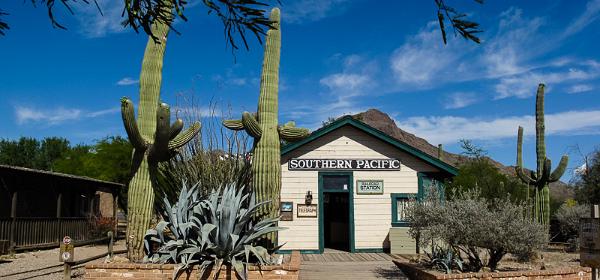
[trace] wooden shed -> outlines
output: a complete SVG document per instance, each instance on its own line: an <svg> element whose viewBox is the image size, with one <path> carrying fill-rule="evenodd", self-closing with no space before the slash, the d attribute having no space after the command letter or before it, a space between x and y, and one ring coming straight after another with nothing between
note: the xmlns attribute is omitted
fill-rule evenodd
<svg viewBox="0 0 600 280"><path fill-rule="evenodd" d="M124 185L85 177L13 166L0 165L0 243L0 247L8 247L13 250L20 250L58 246L60 241L65 235L69 235L73 240L81 242L92 238L91 233L98 219L102 218L104 223L111 222L116 224L117 202L118 193Z"/></svg>
<svg viewBox="0 0 600 280"><path fill-rule="evenodd" d="M305 253L323 253L326 248L351 252L380 252L390 250L394 253L413 253L417 250L415 242L408 235L409 226L404 219L404 208L413 198L418 198L431 186L442 186L443 182L457 173L457 169L447 163L347 115L312 133L307 139L283 147L281 157L282 173L281 210L282 220L279 225L288 229L279 233L279 244L285 244L281 250L300 250Z"/></svg>

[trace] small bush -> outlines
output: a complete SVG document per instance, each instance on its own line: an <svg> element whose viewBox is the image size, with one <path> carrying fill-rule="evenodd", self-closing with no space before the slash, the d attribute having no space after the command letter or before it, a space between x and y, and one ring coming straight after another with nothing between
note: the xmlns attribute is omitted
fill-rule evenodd
<svg viewBox="0 0 600 280"><path fill-rule="evenodd" d="M477 271L486 266L495 271L502 257L509 253L525 255L541 248L547 241L546 228L526 218L525 214L527 209L526 205L512 203L509 198L488 200L481 197L479 192L471 191L455 194L453 200L447 201L439 201L435 190L431 190L424 201L413 203L407 210L407 218L411 226L409 233L423 246L442 243L452 247L466 257L467 261L464 270Z"/></svg>
<svg viewBox="0 0 600 280"><path fill-rule="evenodd" d="M570 205L564 202L557 211L554 217L558 220L560 232L568 238L577 238L579 230L579 219L585 217L590 217L590 205Z"/></svg>
<svg viewBox="0 0 600 280"><path fill-rule="evenodd" d="M92 217L90 223L91 221L91 227L90 234L92 239L97 239L107 237L107 233L110 231L114 231L115 226L115 222L114 218L110 217Z"/></svg>

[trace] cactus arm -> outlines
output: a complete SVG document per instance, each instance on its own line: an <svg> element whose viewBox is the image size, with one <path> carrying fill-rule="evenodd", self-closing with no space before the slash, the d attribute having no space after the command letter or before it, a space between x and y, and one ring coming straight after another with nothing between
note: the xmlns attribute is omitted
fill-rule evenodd
<svg viewBox="0 0 600 280"><path fill-rule="evenodd" d="M515 169L517 176L526 184L530 185L535 183L535 180L531 177L526 174L525 173L522 167L516 166Z"/></svg>
<svg viewBox="0 0 600 280"><path fill-rule="evenodd" d="M519 126L518 131L517 152L517 165L515 166L515 170L518 177L526 184L532 184L536 181L535 180L532 175L531 177L526 174L525 174L523 166L522 155L523 132L523 127Z"/></svg>
<svg viewBox="0 0 600 280"><path fill-rule="evenodd" d="M134 107L131 100L125 97L121 98L121 109L122 117L125 129L129 139L133 147L137 150L144 150L147 148L147 144L140 133L137 124L135 117L134 111Z"/></svg>
<svg viewBox="0 0 600 280"><path fill-rule="evenodd" d="M171 132L169 122L170 124L170 111L169 106L165 103L161 103L158 107L156 118L156 127L154 139L150 152L148 157L149 161L159 161L163 160L166 156L168 149L168 145Z"/></svg>
<svg viewBox="0 0 600 280"><path fill-rule="evenodd" d="M225 127L229 129L238 131L239 130L243 130L244 128L244 126L242 120L224 120L222 123Z"/></svg>
<svg viewBox="0 0 600 280"><path fill-rule="evenodd" d="M252 114L248 112L244 112L242 115L242 122L244 127L248 134L255 138L256 139L260 139L262 135L262 130L260 126L260 125L256 119Z"/></svg>
<svg viewBox="0 0 600 280"><path fill-rule="evenodd" d="M568 157L567 155L563 155L558 165L554 171L551 174L549 178L549 182L555 182L559 180L565 172L568 162Z"/></svg>
<svg viewBox="0 0 600 280"><path fill-rule="evenodd" d="M194 137L197 135L200 130L201 126L199 122L195 122L195 123L182 133L176 136L173 140L169 141L168 147L170 151L171 150L178 149L187 143Z"/></svg>
<svg viewBox="0 0 600 280"><path fill-rule="evenodd" d="M184 121L179 118L177 118L173 123L170 128L170 135L169 140L171 140L173 139L182 131L184 123L182 122Z"/></svg>
<svg viewBox="0 0 600 280"><path fill-rule="evenodd" d="M310 134L308 129L289 126L279 126L278 128L279 136L284 140L292 142L298 141L306 137Z"/></svg>

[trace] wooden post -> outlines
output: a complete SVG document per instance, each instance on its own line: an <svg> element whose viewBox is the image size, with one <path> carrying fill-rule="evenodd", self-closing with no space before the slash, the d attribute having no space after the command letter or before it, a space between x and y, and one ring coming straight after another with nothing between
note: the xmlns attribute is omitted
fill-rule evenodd
<svg viewBox="0 0 600 280"><path fill-rule="evenodd" d="M107 234L109 239L108 248L108 255L109 259L112 259L113 257L113 240L114 242L113 236L113 232L111 231L110 230Z"/></svg>
<svg viewBox="0 0 600 280"><path fill-rule="evenodd" d="M599 205L595 204L596 205L592 205L591 212L591 217L596 219L599 218L600 218L600 209ZM598 267L593 267L592 270L592 280L598 280L599 278L599 271Z"/></svg>
<svg viewBox="0 0 600 280"><path fill-rule="evenodd" d="M66 280L70 280L71 278L71 272L72 268L71 267L71 263L69 262L64 262L64 270L63 279Z"/></svg>
<svg viewBox="0 0 600 280"><path fill-rule="evenodd" d="M113 197L113 209L114 227L114 234L115 238L118 237L118 197L118 193L117 191L113 191L112 195Z"/></svg>
<svg viewBox="0 0 600 280"><path fill-rule="evenodd" d="M58 224L55 234L56 241L60 242L63 236L63 233L67 233L62 231L62 204L63 196L62 189L60 189L59 192L57 199L56 217L58 221L57 220Z"/></svg>
<svg viewBox="0 0 600 280"><path fill-rule="evenodd" d="M14 252L16 245L16 240L15 236L16 232L16 224L17 204L17 192L16 190L12 193L11 208L11 219L9 241L10 250Z"/></svg>

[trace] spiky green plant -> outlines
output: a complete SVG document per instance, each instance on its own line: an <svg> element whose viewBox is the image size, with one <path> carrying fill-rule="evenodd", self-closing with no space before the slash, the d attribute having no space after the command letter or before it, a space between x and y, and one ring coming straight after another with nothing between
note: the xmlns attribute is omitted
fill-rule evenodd
<svg viewBox="0 0 600 280"><path fill-rule="evenodd" d="M232 266L241 279L246 279L247 273L247 265L252 262L251 256L258 260L258 265L263 265L271 262L271 257L265 248L255 244L260 236L283 229L275 226L279 218L254 217L259 207L269 203L268 201L257 203L253 192L246 192L243 186L238 189L233 185L227 186L221 190L213 190L207 199L199 200L197 185L188 190L184 182L177 202L172 206L165 197L164 202L166 208L161 220L154 229L148 230L145 239L145 245L148 255L144 260L156 263L174 263L181 264L174 273L174 280L183 272L191 269L195 265L199 265L201 277L206 269L215 270L215 280L222 264Z"/></svg>
<svg viewBox="0 0 600 280"><path fill-rule="evenodd" d="M565 171L568 163L568 155L563 155L557 168L551 172L551 160L546 157L545 134L544 107L544 84L539 84L536 96L536 143L537 169L534 171L530 171L528 175L523 167L522 154L523 128L519 125L518 132L517 155L516 173L521 180L526 184L534 187L534 200L533 219L544 225L549 225L550 217L550 204L549 183L558 181Z"/></svg>
<svg viewBox="0 0 600 280"><path fill-rule="evenodd" d="M160 102L160 94L163 60L169 28L167 24L158 22L153 25L154 34L158 34L158 42L149 37L144 55L140 77L140 103L138 109L138 117L136 122L132 100L125 97L121 98L121 109L123 122L130 142L134 148L132 160L132 170L133 176L129 183L128 196L128 215L127 238L128 257L133 261L141 260L144 256L143 247L143 239L145 231L149 228L154 211L154 189L156 182L156 175L159 162L168 160L175 154L177 149L183 146L197 134L200 128L200 123L195 123L182 133L183 121L179 118L170 126L170 110L168 104Z"/></svg>
<svg viewBox="0 0 600 280"><path fill-rule="evenodd" d="M270 19L273 23L273 27L267 33L266 43L260 87L260 93L257 114L243 112L241 120L227 120L222 123L227 128L235 130L245 130L254 140L252 159L252 187L256 194L258 202L269 200L274 202L260 209L259 213L274 217L279 215L279 198L281 186L280 141L284 140L290 142L297 141L309 135L309 130L295 127L295 122L289 122L282 126L278 125L278 87L280 52L281 37L280 22L280 12L277 7L271 10ZM277 244L276 234L270 234L267 238L268 246L272 248Z"/></svg>

